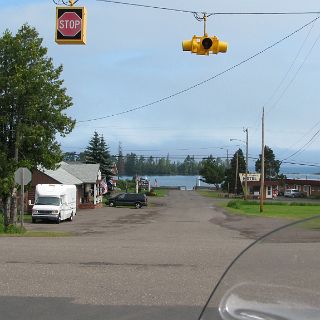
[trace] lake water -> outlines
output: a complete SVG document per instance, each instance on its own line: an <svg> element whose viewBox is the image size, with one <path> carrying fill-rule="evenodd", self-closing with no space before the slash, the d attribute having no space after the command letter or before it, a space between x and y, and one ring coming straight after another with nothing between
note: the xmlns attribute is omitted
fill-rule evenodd
<svg viewBox="0 0 320 320"><path fill-rule="evenodd" d="M172 176L147 176L147 178L151 183L151 187L157 186L160 187L184 187L189 190L193 189L196 186L207 187L211 187L214 185L207 184L199 180L200 176L189 176L176 175ZM320 175L307 173L287 173L286 176L290 179L297 179L316 180L320 180ZM119 178L126 181L126 179L130 180L133 178L130 176L124 176Z"/></svg>
<svg viewBox="0 0 320 320"><path fill-rule="evenodd" d="M185 187L189 190L193 189L197 184L198 187L200 182L200 186L204 186L208 187L213 186L198 180L200 176L189 176L175 175L173 176L147 176L147 178L151 183L151 187L153 187L157 185L159 187L166 187L164 186L173 187ZM129 179L130 181L133 177L123 176L125 177L120 177L120 179L124 180Z"/></svg>

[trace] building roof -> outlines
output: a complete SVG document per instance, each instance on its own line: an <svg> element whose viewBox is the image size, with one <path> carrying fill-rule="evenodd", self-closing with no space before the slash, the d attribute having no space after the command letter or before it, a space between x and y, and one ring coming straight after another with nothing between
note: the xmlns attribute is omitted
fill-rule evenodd
<svg viewBox="0 0 320 320"><path fill-rule="evenodd" d="M299 179L284 179L285 184L291 185L295 184L296 185L305 185L316 186L320 186L320 180L315 180Z"/></svg>
<svg viewBox="0 0 320 320"><path fill-rule="evenodd" d="M75 163L69 164L71 163L61 162L60 164L62 169L66 171L70 174L79 179L84 183L96 183L96 181L101 179L100 164L91 164Z"/></svg>
<svg viewBox="0 0 320 320"><path fill-rule="evenodd" d="M37 169L58 182L63 184L80 185L84 183L95 183L101 179L100 164L91 164L75 163L69 164L65 162L61 162L60 167L55 170L50 170L40 167Z"/></svg>
<svg viewBox="0 0 320 320"><path fill-rule="evenodd" d="M72 185L79 185L83 183L81 180L76 177L65 170L62 168L60 167L55 170L50 170L42 168L39 168L39 171L43 172L43 173L57 181L63 184Z"/></svg>

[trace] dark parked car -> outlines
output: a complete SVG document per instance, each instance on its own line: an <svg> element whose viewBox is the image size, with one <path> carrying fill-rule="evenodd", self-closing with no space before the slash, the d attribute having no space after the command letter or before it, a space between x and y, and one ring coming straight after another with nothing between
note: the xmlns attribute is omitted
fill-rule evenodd
<svg viewBox="0 0 320 320"><path fill-rule="evenodd" d="M109 205L110 207L115 206L135 206L136 208L140 208L143 206L147 206L147 198L145 194L127 193L123 193L113 197L109 198Z"/></svg>

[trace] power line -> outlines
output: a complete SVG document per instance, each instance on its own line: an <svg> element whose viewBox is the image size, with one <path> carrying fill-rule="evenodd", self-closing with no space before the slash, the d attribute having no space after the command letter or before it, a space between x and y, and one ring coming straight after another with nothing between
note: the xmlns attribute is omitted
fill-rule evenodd
<svg viewBox="0 0 320 320"><path fill-rule="evenodd" d="M311 138L311 139L295 152L282 160L286 160L303 151L304 151L303 149L309 145L320 133L320 128Z"/></svg>
<svg viewBox="0 0 320 320"><path fill-rule="evenodd" d="M161 10L177 12L184 13L198 14L202 14L206 13L208 15L301 15L320 14L320 11L303 11L291 12L287 11L281 12L210 12L193 10L189 10L174 8L156 6L141 4L109 0L97 0L97 1L115 4L145 8Z"/></svg>
<svg viewBox="0 0 320 320"><path fill-rule="evenodd" d="M276 88L264 104L265 107L272 101L276 94L280 89L287 78L294 65L302 50L306 42L310 35L315 23L313 23L304 40L300 46L300 47L296 55L287 71L281 80L278 84ZM303 63L295 74L293 78L289 81L289 83L286 87L282 92L276 101L276 103L275 101L267 112L268 115L272 109L277 105L289 87L293 82L302 66L304 62ZM257 120L257 124L255 127L255 132L257 132L260 126L260 117L259 115L259 120Z"/></svg>
<svg viewBox="0 0 320 320"><path fill-rule="evenodd" d="M290 72L293 68L296 62L310 35L313 28L314 28L314 24L312 24L310 29L309 30L296 55L287 71L275 90L268 100L264 105L265 106L269 104L275 96L276 94L284 83L288 76ZM280 95L280 97L273 103L271 107L267 112L268 115L272 109L276 106L284 95L288 88L292 83L296 77L298 73L309 56L314 46L314 44L311 48L311 49L307 55L306 56L303 62L298 69L298 70L294 75L294 76L289 82L289 83Z"/></svg>
<svg viewBox="0 0 320 320"><path fill-rule="evenodd" d="M79 123L95 121L113 117L125 114L142 109L146 108L165 101L173 98L196 88L207 83L208 82L225 74L225 73L229 72L246 63L253 59L269 50L291 37L305 28L319 19L317 16L316 18L284 37L262 50L253 55L230 67L221 72L210 77L189 87L167 96L146 104L139 106L117 113L101 117L76 121ZM105 0L100 0L103 1Z"/></svg>
<svg viewBox="0 0 320 320"><path fill-rule="evenodd" d="M309 50L307 54L302 62L299 67L294 74L292 78L284 89L280 96L278 98L273 104L268 111L269 114L275 107L282 98L292 84L296 78L298 74L302 69L304 65L309 57L315 46L319 40L320 38L320 33L317 38L315 40L313 44Z"/></svg>
<svg viewBox="0 0 320 320"><path fill-rule="evenodd" d="M319 121L309 130L308 131L308 132L298 140L289 146L288 149L293 149L295 145L299 144L303 139L317 127L318 127L318 126L320 123L320 121Z"/></svg>

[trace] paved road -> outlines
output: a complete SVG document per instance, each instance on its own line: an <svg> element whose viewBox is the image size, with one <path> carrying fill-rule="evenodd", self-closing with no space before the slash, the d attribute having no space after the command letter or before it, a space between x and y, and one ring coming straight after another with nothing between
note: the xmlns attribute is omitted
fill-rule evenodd
<svg viewBox="0 0 320 320"><path fill-rule="evenodd" d="M1 246L0 279L0 319L42 319L151 319L195 319L214 285L231 259L252 241L243 233L223 225L226 217L213 207L211 199L202 197L193 191L171 191L167 197L152 199L150 207L141 209L121 208L107 208L79 211L73 222L64 222L59 225L48 223L27 224L27 228L39 230L71 231L77 235L71 237L51 238L0 238Z"/></svg>

